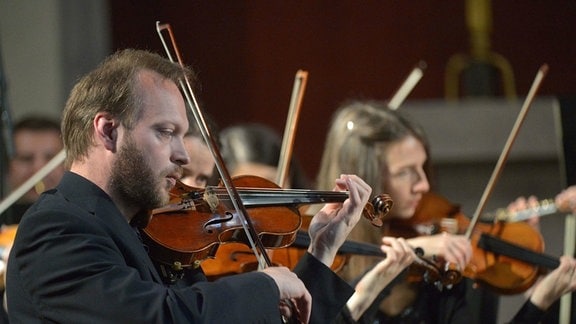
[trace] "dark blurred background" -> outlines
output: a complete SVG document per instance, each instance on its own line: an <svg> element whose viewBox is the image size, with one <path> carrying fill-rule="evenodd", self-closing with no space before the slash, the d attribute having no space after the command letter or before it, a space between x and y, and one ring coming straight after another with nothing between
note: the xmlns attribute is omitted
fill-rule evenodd
<svg viewBox="0 0 576 324"><path fill-rule="evenodd" d="M550 64L550 72L539 93L543 95L569 96L575 94L576 56L576 1L429 1L147 1L111 1L112 48L134 47L162 51L160 42L154 28L156 21L171 24L185 62L197 70L201 86L199 93L204 109L215 117L221 126L246 121L264 122L283 132L295 73L299 68L310 72L296 137L295 150L309 174L314 174L318 165L324 136L330 115L342 101L351 98L389 99L404 80L415 64L422 60L428 64L424 76L407 99L444 98L447 63L456 54L471 54L477 33L484 33L488 42L486 51L497 53L507 60L512 68L517 94L521 100L526 95L538 69L544 63ZM491 93L486 95L505 96L499 73L493 73ZM491 73L476 69L477 75L482 76ZM460 79L463 87L467 76L462 72ZM463 94L476 92L469 87ZM472 15L467 16L467 8L472 9Z"/></svg>
<svg viewBox="0 0 576 324"><path fill-rule="evenodd" d="M331 115L343 101L351 98L389 100L415 65L422 61L427 65L423 77L401 107L422 123L432 141L436 190L463 207L469 216L474 211L537 71L545 63L549 70L490 202L489 208L503 207L517 196L534 194L543 199L552 197L567 185L576 183L576 133L573 129L576 107L576 2L569 0L534 1L438 0L327 1L323 0L300 1L260 0L245 1L147 0L42 0L0 1L0 107L2 143L1 172L4 180L4 160L9 148L11 122L29 114L43 114L59 117L70 89L78 78L115 50L130 47L151 50L165 55L156 31L156 21L171 24L184 59L198 74L197 96L205 113L210 114L221 127L244 122L262 122L283 133L296 71L302 69L310 72L295 138L294 152L312 180L316 173ZM561 216L541 220L547 253L558 256L563 250L565 222ZM502 299L500 320L508 320L525 298L520 295Z"/></svg>

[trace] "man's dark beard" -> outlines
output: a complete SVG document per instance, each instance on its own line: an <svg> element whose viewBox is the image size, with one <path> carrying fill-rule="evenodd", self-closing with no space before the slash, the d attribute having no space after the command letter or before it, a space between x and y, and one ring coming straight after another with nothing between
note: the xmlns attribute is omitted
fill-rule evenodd
<svg viewBox="0 0 576 324"><path fill-rule="evenodd" d="M125 145L119 148L118 157L112 168L112 172L110 186L111 191L126 203L132 206L137 206L142 210L148 211L161 206L165 203L159 189L161 184L156 180L153 172L148 163L148 160L136 146L132 138L128 137L126 140Z"/></svg>

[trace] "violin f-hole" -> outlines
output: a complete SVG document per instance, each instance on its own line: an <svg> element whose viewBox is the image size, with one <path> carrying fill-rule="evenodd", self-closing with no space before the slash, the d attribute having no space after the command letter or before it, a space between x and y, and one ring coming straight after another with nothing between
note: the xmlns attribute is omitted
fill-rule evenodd
<svg viewBox="0 0 576 324"><path fill-rule="evenodd" d="M222 227L219 225L233 220L234 218L234 214L230 212L226 211L223 215L219 214L214 214L212 218L204 224L203 228L206 233L211 234L215 232L212 228L215 227ZM218 218L218 215L222 216Z"/></svg>

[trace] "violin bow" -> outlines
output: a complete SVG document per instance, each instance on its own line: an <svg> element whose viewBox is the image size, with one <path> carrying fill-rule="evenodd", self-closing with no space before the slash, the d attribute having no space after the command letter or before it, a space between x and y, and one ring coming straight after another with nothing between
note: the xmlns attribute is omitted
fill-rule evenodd
<svg viewBox="0 0 576 324"><path fill-rule="evenodd" d="M264 262L267 264L259 266L263 267L272 265L271 259L267 254L265 248L258 235L245 207L242 202L240 195L232 183L231 177L227 169L217 146L216 141L212 135L193 92L190 81L184 73L183 80L180 80L180 87L191 111L197 123L203 137L214 158L216 166L233 205L241 222L243 228L247 235L247 238L255 254L260 262ZM158 21L156 23L156 29L169 60L174 63L177 63L184 68L183 60L177 46L170 24L166 23L162 24ZM175 61L169 48L164 38L163 31L167 31L171 41L172 48L176 57L177 61Z"/></svg>
<svg viewBox="0 0 576 324"><path fill-rule="evenodd" d="M493 190L494 186L500 175L511 148L523 123L527 113L534 99L539 88L549 69L547 64L543 64L539 69L533 82L519 114L506 142L504 148L494 169L490 179L484 191L480 201L467 229L465 236L470 240L473 230L473 229L478 221Z"/></svg>
<svg viewBox="0 0 576 324"><path fill-rule="evenodd" d="M417 84L423 76L423 73L427 66L424 61L419 61L412 70L411 72L389 101L387 107L392 110L397 110Z"/></svg>
<svg viewBox="0 0 576 324"><path fill-rule="evenodd" d="M308 72L303 70L298 70L296 73L291 98L288 115L284 132L278 167L276 182L280 187L284 188L286 183L286 179L288 176L290 167L290 163L294 141L295 132L297 127L298 119L308 78Z"/></svg>
<svg viewBox="0 0 576 324"><path fill-rule="evenodd" d="M4 199L0 203L0 214L1 214L25 194L32 188L38 185L44 178L64 161L66 155L64 149L63 149L55 156L45 165L40 169L25 182L12 192Z"/></svg>

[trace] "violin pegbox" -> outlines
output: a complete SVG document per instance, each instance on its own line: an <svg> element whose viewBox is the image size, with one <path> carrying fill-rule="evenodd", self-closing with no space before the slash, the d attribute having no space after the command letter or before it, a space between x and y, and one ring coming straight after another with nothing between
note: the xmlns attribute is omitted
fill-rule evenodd
<svg viewBox="0 0 576 324"><path fill-rule="evenodd" d="M385 194L380 194L372 199L372 202L366 205L363 212L364 217L368 219L374 226L379 227L383 226L383 220L390 211L393 205L393 200L389 195Z"/></svg>

